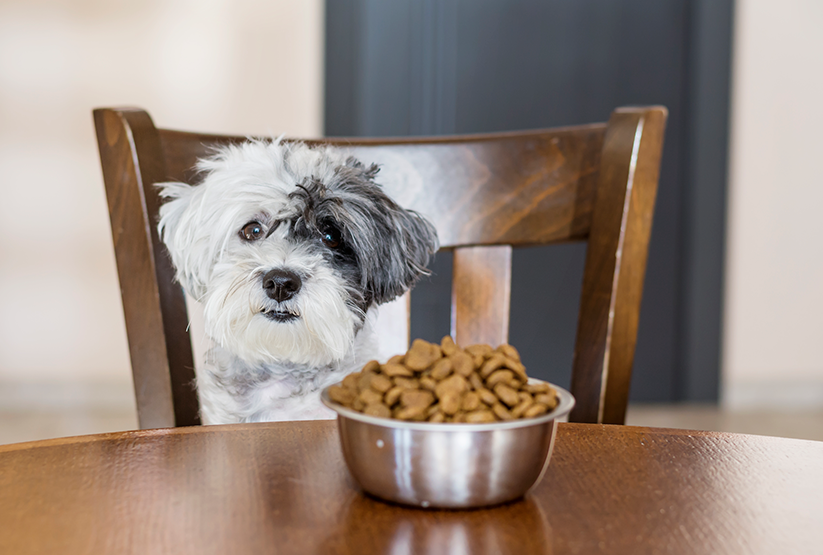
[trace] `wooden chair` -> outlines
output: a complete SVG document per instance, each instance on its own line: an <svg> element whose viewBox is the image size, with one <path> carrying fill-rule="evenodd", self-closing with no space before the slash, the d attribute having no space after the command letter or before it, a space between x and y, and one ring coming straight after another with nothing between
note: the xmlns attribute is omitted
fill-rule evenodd
<svg viewBox="0 0 823 555"><path fill-rule="evenodd" d="M377 139L329 139L324 141L349 147L359 159L381 163L380 182L399 202L428 216L437 228L443 249L453 249L452 334L459 344L507 342L512 246L537 245L574 241L588 241L571 385L577 404L569 419L578 422L624 423L667 111L662 107L634 107L616 109L607 123L544 130L433 138ZM160 200L153 183L172 180L190 182L195 159L206 154L209 146L242 138L157 129L145 110L101 108L94 111L124 309L141 428L198 425L198 401L193 387L194 369L184 292L173 280L173 267L155 228Z"/></svg>

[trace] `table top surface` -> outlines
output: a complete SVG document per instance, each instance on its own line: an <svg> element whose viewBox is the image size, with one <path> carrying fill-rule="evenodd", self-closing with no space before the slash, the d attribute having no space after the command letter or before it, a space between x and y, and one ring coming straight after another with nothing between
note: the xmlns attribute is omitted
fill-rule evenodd
<svg viewBox="0 0 823 555"><path fill-rule="evenodd" d="M347 473L334 421L216 426L114 433L0 446L0 553L142 553L358 553L632 553L823 553L823 442L735 434L617 426L560 424L552 459L543 481L521 501L492 508L467 511L422 510L386 504L364 495Z"/></svg>

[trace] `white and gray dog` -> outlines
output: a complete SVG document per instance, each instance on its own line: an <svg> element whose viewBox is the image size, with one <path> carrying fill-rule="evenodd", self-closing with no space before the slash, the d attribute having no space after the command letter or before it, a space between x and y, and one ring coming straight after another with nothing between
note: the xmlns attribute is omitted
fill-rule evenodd
<svg viewBox="0 0 823 555"><path fill-rule="evenodd" d="M196 187L182 183L158 183L166 202L160 208L159 232L171 255L178 281L203 307L206 332L213 344L196 376L203 421L209 424L262 421L332 418L332 413L319 402L320 389L341 379L377 355L371 309L404 293L422 274L438 246L435 228L417 213L398 206L375 181L377 165L366 166L337 148L276 141L253 141L222 147L196 165L203 179Z"/></svg>

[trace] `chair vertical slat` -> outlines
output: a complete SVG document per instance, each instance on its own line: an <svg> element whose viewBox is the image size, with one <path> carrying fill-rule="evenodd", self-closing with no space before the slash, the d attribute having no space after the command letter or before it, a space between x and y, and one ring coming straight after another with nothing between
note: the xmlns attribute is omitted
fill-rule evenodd
<svg viewBox="0 0 823 555"><path fill-rule="evenodd" d="M157 131L147 113L141 110L104 110L94 112L110 215L130 350L137 402L139 426L143 429L150 428L195 425L200 423L198 401L193 387L194 371L191 344L187 329L187 313L183 291L174 280L174 271L159 239L155 222L148 215L157 213L160 198L153 184L165 180L164 160Z"/></svg>
<svg viewBox="0 0 823 555"><path fill-rule="evenodd" d="M454 249L452 301L451 314L451 334L458 344L464 346L475 343L485 343L495 346L508 341L510 295L511 287L511 245L485 247L464 247Z"/></svg>
<svg viewBox="0 0 823 555"><path fill-rule="evenodd" d="M624 423L629 397L631 380L648 252L657 189L667 113L664 109L647 110L643 116L643 129L639 138L633 172L633 180L624 227L619 274L616 278L617 287L609 355L609 365L601 421L608 424Z"/></svg>
<svg viewBox="0 0 823 555"><path fill-rule="evenodd" d="M604 141L585 266L571 387L577 403L570 416L570 421L624 424L629 390L647 253L666 115L665 107L617 109L611 116Z"/></svg>

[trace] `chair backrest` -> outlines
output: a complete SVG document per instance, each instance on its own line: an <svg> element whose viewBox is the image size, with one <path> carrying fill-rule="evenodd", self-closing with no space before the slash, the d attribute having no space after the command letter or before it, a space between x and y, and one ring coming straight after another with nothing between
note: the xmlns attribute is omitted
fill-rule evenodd
<svg viewBox="0 0 823 555"><path fill-rule="evenodd" d="M453 249L452 335L459 344L507 342L512 246L539 245L575 241L588 241L572 374L571 390L578 402L569 420L581 422L624 423L667 111L662 107L632 107L615 109L607 123L544 130L449 137L389 139L325 139L321 141L348 147L361 161L381 163L380 183L400 204L428 216L437 228L442 248ZM194 368L184 295L156 229L160 199L154 183L172 180L192 183L194 162L216 144L245 140L241 138L157 129L146 112L138 109L96 109L94 113L120 281L141 428L199 424L197 396L193 388Z"/></svg>

